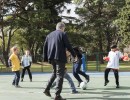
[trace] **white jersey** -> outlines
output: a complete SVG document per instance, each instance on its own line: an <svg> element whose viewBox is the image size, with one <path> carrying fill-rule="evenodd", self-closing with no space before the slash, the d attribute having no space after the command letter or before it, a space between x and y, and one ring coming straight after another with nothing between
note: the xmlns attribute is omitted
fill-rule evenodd
<svg viewBox="0 0 130 100"><path fill-rule="evenodd" d="M28 55L29 56L24 55L24 57L23 55L21 61L23 65L23 67L31 66L30 65L31 62L32 64L32 57Z"/></svg>
<svg viewBox="0 0 130 100"><path fill-rule="evenodd" d="M110 51L108 55L109 59L107 66L107 68L119 69L119 62L120 58L124 57L123 56L123 54L119 51L117 51L113 52L115 51Z"/></svg>

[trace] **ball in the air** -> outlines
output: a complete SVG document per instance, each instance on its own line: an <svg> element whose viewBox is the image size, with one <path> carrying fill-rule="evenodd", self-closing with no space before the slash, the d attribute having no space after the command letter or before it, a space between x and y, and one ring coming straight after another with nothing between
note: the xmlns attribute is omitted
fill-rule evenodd
<svg viewBox="0 0 130 100"><path fill-rule="evenodd" d="M80 84L80 88L84 90L88 89L87 88L87 82L81 82Z"/></svg>

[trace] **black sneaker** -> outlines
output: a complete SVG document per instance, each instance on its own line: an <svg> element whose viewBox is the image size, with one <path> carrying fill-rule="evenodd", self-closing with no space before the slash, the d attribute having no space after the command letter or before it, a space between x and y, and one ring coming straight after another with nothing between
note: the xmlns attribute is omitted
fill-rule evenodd
<svg viewBox="0 0 130 100"><path fill-rule="evenodd" d="M86 78L87 84L90 80L90 77L89 74Z"/></svg>
<svg viewBox="0 0 130 100"><path fill-rule="evenodd" d="M109 82L110 81L105 81L104 86L106 86Z"/></svg>
<svg viewBox="0 0 130 100"><path fill-rule="evenodd" d="M19 85L15 85L16 88L21 88L21 86Z"/></svg>
<svg viewBox="0 0 130 100"><path fill-rule="evenodd" d="M30 82L32 82L32 79L30 79Z"/></svg>
<svg viewBox="0 0 130 100"><path fill-rule="evenodd" d="M67 100L65 99L64 99L60 96L56 96L54 100Z"/></svg>
<svg viewBox="0 0 130 100"><path fill-rule="evenodd" d="M23 79L21 79L21 82L23 82Z"/></svg>
<svg viewBox="0 0 130 100"><path fill-rule="evenodd" d="M82 82L78 82L78 86L76 87L80 87L80 83Z"/></svg>
<svg viewBox="0 0 130 100"><path fill-rule="evenodd" d="M46 90L43 92L46 96L51 97L50 91L48 90Z"/></svg>
<svg viewBox="0 0 130 100"><path fill-rule="evenodd" d="M116 88L120 88L118 84L116 87Z"/></svg>
<svg viewBox="0 0 130 100"><path fill-rule="evenodd" d="M74 94L79 93L79 92L75 90L76 91L72 91L71 94Z"/></svg>

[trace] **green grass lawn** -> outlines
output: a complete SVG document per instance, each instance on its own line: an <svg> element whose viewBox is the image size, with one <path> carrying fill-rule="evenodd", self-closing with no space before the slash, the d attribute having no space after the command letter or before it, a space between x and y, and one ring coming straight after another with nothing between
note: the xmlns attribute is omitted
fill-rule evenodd
<svg viewBox="0 0 130 100"><path fill-rule="evenodd" d="M31 69L32 72L51 72L52 70L52 68L50 64L45 63L41 64L40 63L38 64L32 64ZM100 64L97 68L96 62L94 61L88 61L87 64L86 69L87 67L87 71L104 71L105 67L106 69L107 62L103 63L105 64ZM130 71L130 62L120 62L120 71ZM11 68L7 68L3 65L1 63L0 68L0 72L11 72ZM68 72L72 72L72 63L67 63L66 66L68 70Z"/></svg>

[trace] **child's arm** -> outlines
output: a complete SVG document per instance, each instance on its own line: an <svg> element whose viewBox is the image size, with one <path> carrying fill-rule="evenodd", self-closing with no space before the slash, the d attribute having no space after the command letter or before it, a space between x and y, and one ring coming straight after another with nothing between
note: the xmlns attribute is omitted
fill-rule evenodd
<svg viewBox="0 0 130 100"><path fill-rule="evenodd" d="M128 55L124 54L124 56L120 51L119 54L120 59L122 59L124 61L129 61L129 59Z"/></svg>
<svg viewBox="0 0 130 100"><path fill-rule="evenodd" d="M8 60L8 64L10 68L12 65L11 61L15 58L13 57L15 56L11 55Z"/></svg>
<svg viewBox="0 0 130 100"><path fill-rule="evenodd" d="M108 56L103 57L103 60L108 61L110 60L110 54L109 52Z"/></svg>
<svg viewBox="0 0 130 100"><path fill-rule="evenodd" d="M111 59L108 57L103 57L103 60L108 61Z"/></svg>

